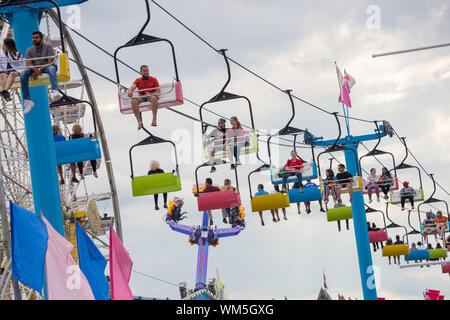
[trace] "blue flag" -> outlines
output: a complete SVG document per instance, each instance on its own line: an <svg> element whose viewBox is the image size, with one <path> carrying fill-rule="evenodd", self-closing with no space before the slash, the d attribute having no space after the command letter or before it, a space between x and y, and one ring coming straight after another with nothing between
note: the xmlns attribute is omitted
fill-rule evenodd
<svg viewBox="0 0 450 320"><path fill-rule="evenodd" d="M27 210L20 207L11 202L10 203L11 231L12 247L12 270L14 278L26 285L32 288L38 292L42 291L43 284L45 260L47 248L48 234L46 226L40 217Z"/></svg>
<svg viewBox="0 0 450 320"><path fill-rule="evenodd" d="M104 273L107 264L108 263L94 243L79 224L76 222L76 231L79 265L82 272L88 281L96 300L109 300L109 285Z"/></svg>

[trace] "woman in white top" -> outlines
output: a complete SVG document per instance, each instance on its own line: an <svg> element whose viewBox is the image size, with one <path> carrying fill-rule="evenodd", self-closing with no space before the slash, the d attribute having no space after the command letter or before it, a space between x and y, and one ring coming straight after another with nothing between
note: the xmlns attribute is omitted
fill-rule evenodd
<svg viewBox="0 0 450 320"><path fill-rule="evenodd" d="M230 118L230 122L232 126L232 128L227 129L226 134L226 145L227 143L226 149L228 157L231 163L231 169L233 169L240 164L239 160L241 148L245 146L245 143L247 138L246 134L241 125L237 117L234 116Z"/></svg>
<svg viewBox="0 0 450 320"><path fill-rule="evenodd" d="M7 101L11 101L11 99L9 91L15 80L20 74L22 72L26 70L26 64L23 60L22 54L17 50L16 45L14 40L10 38L6 38L2 46L2 51L0 55L0 84L3 90L0 93L1 96Z"/></svg>
<svg viewBox="0 0 450 320"><path fill-rule="evenodd" d="M378 185L378 182L380 178L380 176L376 175L376 169L374 168L373 167L370 171L370 176L368 176L367 181L367 187L369 199L369 203L373 202L372 201L372 196L374 190L377 196L377 201L380 202L380 189Z"/></svg>

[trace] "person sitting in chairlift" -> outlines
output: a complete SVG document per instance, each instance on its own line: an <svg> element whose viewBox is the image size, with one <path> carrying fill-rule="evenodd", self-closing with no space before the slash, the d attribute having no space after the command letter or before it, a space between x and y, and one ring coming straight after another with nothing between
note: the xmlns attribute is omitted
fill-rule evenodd
<svg viewBox="0 0 450 320"><path fill-rule="evenodd" d="M266 195L270 194L268 192L264 190L264 186L263 184L259 184L257 187L257 191L258 190L254 195L255 197L260 196ZM260 221L261 219L261 225L263 226L265 225L263 217L263 212L261 211L259 211ZM275 212L272 210L271 210L271 212ZM273 214L275 213L271 213Z"/></svg>
<svg viewBox="0 0 450 320"><path fill-rule="evenodd" d="M232 224L233 217L239 215L239 207L234 207L236 208L228 208L222 209L223 221L226 225L227 221L226 219L228 216L228 224ZM231 184L231 180L229 179L225 179L224 181L224 185L221 190L221 191L225 191L230 190L236 191L236 188Z"/></svg>
<svg viewBox="0 0 450 320"><path fill-rule="evenodd" d="M437 211L436 216L435 220L434 218L434 222L436 225L436 231L437 233L441 238L442 241L444 238L445 231L448 229L448 218L444 216L443 217L442 211Z"/></svg>
<svg viewBox="0 0 450 320"><path fill-rule="evenodd" d="M340 164L338 165L338 169L339 173L336 175L337 181L337 185L338 205L342 205L342 201L341 197L342 191L343 188L347 188L349 194L350 200L349 198L350 203L353 203L352 197L353 195L353 186L352 184L354 180L353 175L346 171L345 166L344 164Z"/></svg>
<svg viewBox="0 0 450 320"><path fill-rule="evenodd" d="M273 209L275 210L271 210L272 215L273 219L273 222L279 222L280 220L279 213L279 209ZM273 185L274 189L270 194L281 193L278 185ZM284 218L284 220L287 220L286 209L287 208L281 208ZM278 218L275 218L275 214L276 216Z"/></svg>
<svg viewBox="0 0 450 320"><path fill-rule="evenodd" d="M380 178L376 173L376 170L377 169L373 168L370 170L370 174L367 178L367 188L369 199L369 203L372 203L372 195L374 191L375 191L377 198L377 202L380 202L380 189L378 185Z"/></svg>
<svg viewBox="0 0 450 320"><path fill-rule="evenodd" d="M406 200L409 200L411 205L411 209L415 209L414 204L414 200L415 190L411 187L409 187L409 182L405 181L403 184L404 187L400 190L400 195L402 211L406 210L405 209L405 206Z"/></svg>
<svg viewBox="0 0 450 320"><path fill-rule="evenodd" d="M422 230L425 242L426 240L427 242L428 235L433 234L434 234L436 241L437 239L437 233L436 228L435 221L436 220L432 219L430 211L426 213L426 217L423 221L422 224L423 230Z"/></svg>
<svg viewBox="0 0 450 320"><path fill-rule="evenodd" d="M391 174L386 167L383 167L381 176L379 180L379 185L384 195L385 200L388 200L389 198L388 194L390 190L390 189L394 184L394 180Z"/></svg>
<svg viewBox="0 0 450 320"><path fill-rule="evenodd" d="M396 242L395 240L394 245L397 245L404 244L404 242L400 240L400 236L398 235L396 235ZM397 258L398 262L398 265L400 265L400 256L396 256L396 257L394 255L394 264L395 262L395 258Z"/></svg>
<svg viewBox="0 0 450 320"><path fill-rule="evenodd" d="M218 192L221 190L218 187L214 186L211 178L207 178L205 181L205 183L206 187L204 188L203 193ZM213 225L213 219L211 210L207 210L207 213L210 220L210 225Z"/></svg>
<svg viewBox="0 0 450 320"><path fill-rule="evenodd" d="M336 178L332 169L327 169L326 172L326 177L323 181L323 186L324 190L323 191L325 204L328 204L329 200L329 196L330 192L331 192L335 206L336 206L338 200L337 189L336 191L337 182L337 178Z"/></svg>
<svg viewBox="0 0 450 320"><path fill-rule="evenodd" d="M160 87L158 80L154 77L150 76L149 69L148 65L142 65L140 68L141 78L136 79L128 91L128 96L132 98L131 103L133 111L138 123L138 130L142 128L143 124L141 114L139 110L139 105L142 103L151 103L152 107L153 120L151 125L155 127L157 126L157 114L159 105L158 102L158 96L161 92ZM133 93L137 88L138 90L139 97L133 99Z"/></svg>
<svg viewBox="0 0 450 320"><path fill-rule="evenodd" d="M54 63L55 52L51 44L45 43L43 34L39 31L32 32L32 41L34 45L33 47L27 49L26 54L26 59L32 59L34 60L26 60L27 68L20 76L23 98L24 114L28 114L35 105L31 98L29 87L29 80L30 76L34 80L44 73L48 74L51 85L51 92L49 96L50 103L59 100L62 96L59 91L57 75L57 67ZM34 59L39 57L41 59Z"/></svg>
<svg viewBox="0 0 450 320"><path fill-rule="evenodd" d="M283 193L287 193L287 182L288 178L292 176L296 176L298 181L300 194L301 193L303 193L303 187L302 178L303 180L302 174L304 166L303 165L303 161L299 158L298 157L297 153L295 150L291 151L291 159L288 160L284 167L284 172L282 176L282 191Z"/></svg>
<svg viewBox="0 0 450 320"><path fill-rule="evenodd" d="M227 132L226 125L226 120L221 117L218 121L218 127L211 131L206 137L206 148L208 153L209 159L211 165L211 169L210 173L214 173L216 170L214 156L215 158L215 153L221 151L221 150L226 151L226 130ZM207 127L202 130L202 134L205 134Z"/></svg>
<svg viewBox="0 0 450 320"><path fill-rule="evenodd" d="M150 170L148 171L148 175L159 174L161 174L165 172L163 171L165 170L161 169L159 162L155 160L152 160L150 164ZM155 210L159 210L158 200L159 196L159 194L154 194L154 198ZM163 193L163 196L164 208L167 208L167 199L168 195L167 193Z"/></svg>
<svg viewBox="0 0 450 320"><path fill-rule="evenodd" d="M61 131L58 125L53 125L52 128L52 130L54 142L65 141L66 141L66 137L61 134ZM60 178L60 184L64 186L65 182L63 174L63 170L62 165L58 165L57 168L58 174Z"/></svg>
<svg viewBox="0 0 450 320"><path fill-rule="evenodd" d="M240 152L241 148L245 147L245 143L247 138L246 134L241 125L241 124L236 116L234 116L229 119L232 126L226 130L226 149L228 157L231 163L231 169L236 169L234 168L241 164L240 160L239 162L240 156Z"/></svg>
<svg viewBox="0 0 450 320"><path fill-rule="evenodd" d="M304 186L304 188L317 188L317 184L316 184L310 181L312 180L307 180L307 182ZM305 205L307 214L310 214L311 212L311 202L305 202ZM320 210L321 212L325 212L324 208L323 210L323 205L322 200L318 200L320 206ZM298 186L297 182L293 185L297 184L297 186Z"/></svg>
<svg viewBox="0 0 450 320"><path fill-rule="evenodd" d="M11 38L6 38L3 43L2 48L2 52L0 55L0 83L2 87L1 95L5 101L12 101L9 91L13 84L16 78L23 73L27 69L26 64L23 60L22 54L17 50L15 41Z"/></svg>
<svg viewBox="0 0 450 320"><path fill-rule="evenodd" d="M72 133L69 137L70 140L79 139L88 137L87 135L83 133L83 129L79 123L75 123L72 128ZM72 182L75 183L79 183L79 182L76 178L76 172L75 163L73 163L69 166L71 167L72 177ZM97 162L95 159L90 161L93 172L94 177L98 179L97 170ZM78 162L77 164L80 174L80 179L84 181L84 175L83 170L84 166L84 162Z"/></svg>

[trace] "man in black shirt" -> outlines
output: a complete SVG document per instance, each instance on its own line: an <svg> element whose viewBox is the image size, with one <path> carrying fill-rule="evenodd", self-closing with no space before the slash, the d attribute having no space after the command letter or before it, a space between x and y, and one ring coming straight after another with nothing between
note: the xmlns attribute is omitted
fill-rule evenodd
<svg viewBox="0 0 450 320"><path fill-rule="evenodd" d="M341 205L342 203L341 195L342 191L342 188L347 188L350 198L350 203L352 203L353 188L352 184L354 180L352 174L351 174L345 170L345 164L341 164L337 167L339 172L336 176L337 180L337 187L336 185L338 200L338 204Z"/></svg>

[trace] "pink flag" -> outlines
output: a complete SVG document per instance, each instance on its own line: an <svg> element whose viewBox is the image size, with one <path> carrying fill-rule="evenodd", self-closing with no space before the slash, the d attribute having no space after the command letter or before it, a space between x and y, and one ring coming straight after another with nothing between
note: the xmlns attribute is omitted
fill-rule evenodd
<svg viewBox="0 0 450 320"><path fill-rule="evenodd" d="M48 297L49 300L95 300L92 290L86 278L74 260L70 253L75 247L55 230L45 217L42 218L47 227L48 233L48 246L45 263L46 267L46 274Z"/></svg>
<svg viewBox="0 0 450 320"><path fill-rule="evenodd" d="M356 80L348 74L345 74L345 76L343 76L340 70L336 65L340 90L339 102L343 102L346 106L351 108L352 107L350 97L350 92L352 88L356 83Z"/></svg>
<svg viewBox="0 0 450 320"><path fill-rule="evenodd" d="M326 278L324 270L323 269L323 274L324 288L327 289L328 289L326 282Z"/></svg>
<svg viewBox="0 0 450 320"><path fill-rule="evenodd" d="M128 253L121 242L118 236L110 225L110 268L111 290L111 300L133 300L134 297L129 287L129 281L133 264L133 263Z"/></svg>

